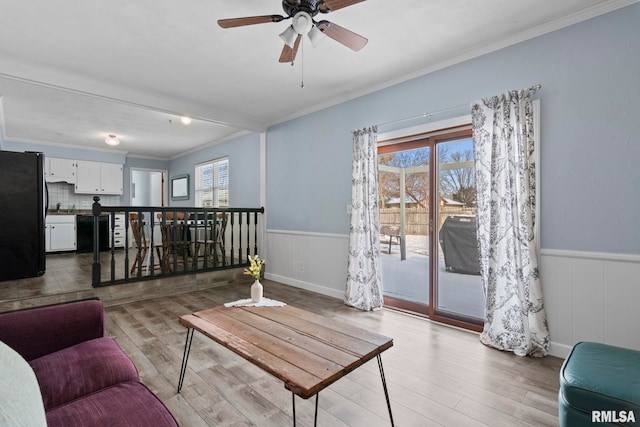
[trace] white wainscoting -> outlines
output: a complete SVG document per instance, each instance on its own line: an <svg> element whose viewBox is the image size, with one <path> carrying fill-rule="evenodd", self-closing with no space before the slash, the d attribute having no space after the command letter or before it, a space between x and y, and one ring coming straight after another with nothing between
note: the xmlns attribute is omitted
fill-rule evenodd
<svg viewBox="0 0 640 427"><path fill-rule="evenodd" d="M593 341L640 350L640 255L631 255L542 249L540 267L544 299L551 336L550 354L565 358L574 344L580 341ZM347 268L348 235L268 230L267 235L268 263L266 277L279 282L342 299L344 298Z"/></svg>
<svg viewBox="0 0 640 427"><path fill-rule="evenodd" d="M546 310L551 336L551 354L561 357L566 357L575 343L582 341L592 341L640 350L640 256L619 254L552 250L542 249L540 271Z"/></svg>
<svg viewBox="0 0 640 427"><path fill-rule="evenodd" d="M342 299L344 298L346 284L347 262L349 239L348 235L287 231L267 230L267 244L268 262L265 277L269 279L326 295Z"/></svg>

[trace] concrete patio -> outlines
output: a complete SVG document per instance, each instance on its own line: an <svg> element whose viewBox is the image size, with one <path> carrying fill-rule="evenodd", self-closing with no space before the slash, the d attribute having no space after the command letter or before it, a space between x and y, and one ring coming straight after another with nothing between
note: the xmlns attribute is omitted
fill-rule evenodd
<svg viewBox="0 0 640 427"><path fill-rule="evenodd" d="M387 253L389 245L381 242L381 262L383 281L384 295L390 297L423 304L429 304L429 260L427 240L427 236L407 235L406 260L401 260L400 253L400 246L396 244L391 244L391 254ZM438 289L438 309L479 319L484 319L484 310L485 300L480 276L457 273L446 271L443 255L440 255L438 276L439 280Z"/></svg>

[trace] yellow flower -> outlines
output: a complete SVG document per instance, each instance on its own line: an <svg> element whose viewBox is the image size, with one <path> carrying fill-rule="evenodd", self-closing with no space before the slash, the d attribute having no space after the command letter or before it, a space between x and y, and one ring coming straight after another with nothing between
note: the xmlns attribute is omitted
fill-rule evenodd
<svg viewBox="0 0 640 427"><path fill-rule="evenodd" d="M249 260L250 264L248 269L245 267L243 274L251 275L255 280L259 280L260 278L263 266L265 264L265 260L261 260L257 254L253 257L249 256Z"/></svg>

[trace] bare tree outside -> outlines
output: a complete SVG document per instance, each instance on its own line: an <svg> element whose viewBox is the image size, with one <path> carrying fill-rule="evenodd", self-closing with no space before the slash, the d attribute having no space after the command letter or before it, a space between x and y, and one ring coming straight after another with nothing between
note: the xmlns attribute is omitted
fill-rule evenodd
<svg viewBox="0 0 640 427"><path fill-rule="evenodd" d="M379 156L379 164L391 166L397 168L409 169L415 167L425 166L429 164L430 149L426 148L417 149L397 152ZM429 189L428 174L425 172L414 172L408 171L405 177L405 193L410 203L414 203L423 208L428 208L429 202L428 198L429 194ZM380 172L379 177L379 190L383 208L391 200L400 198L400 177L398 173L384 172Z"/></svg>
<svg viewBox="0 0 640 427"><path fill-rule="evenodd" d="M450 151L448 145L438 146L438 159L441 166L440 177L440 195L462 203L469 207L475 207L475 179L473 167L468 167L468 162L472 162L474 158L472 149ZM411 171L411 168L429 165L430 150L426 148L415 149L380 155L378 164L407 169L405 181L405 194L409 203L413 203L422 208L427 209L429 205L429 184L428 173L423 171ZM379 175L379 188L382 208L386 206L389 202L400 198L400 174L381 171ZM460 164L460 167L450 167L455 164Z"/></svg>
<svg viewBox="0 0 640 427"><path fill-rule="evenodd" d="M476 196L474 167L462 166L463 165L473 161L474 157L472 149L468 149L463 151L455 151L451 153L447 153L446 147L440 150L439 157L441 167L440 176L440 194L445 197L463 203L468 207L475 207ZM444 168L443 166L448 164L461 164L460 167L450 168Z"/></svg>

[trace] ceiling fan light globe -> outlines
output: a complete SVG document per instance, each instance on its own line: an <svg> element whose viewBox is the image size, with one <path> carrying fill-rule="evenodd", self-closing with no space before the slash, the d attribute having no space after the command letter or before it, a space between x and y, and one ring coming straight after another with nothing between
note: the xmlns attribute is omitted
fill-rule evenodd
<svg viewBox="0 0 640 427"><path fill-rule="evenodd" d="M299 12L293 17L292 26L296 33L301 35L306 34L311 30L313 24L311 16L307 12Z"/></svg>
<svg viewBox="0 0 640 427"><path fill-rule="evenodd" d="M295 40L297 36L296 32L292 26L288 26L279 36L284 42L287 45L292 48L294 47Z"/></svg>
<svg viewBox="0 0 640 427"><path fill-rule="evenodd" d="M309 32L308 35L309 38L313 47L316 48L319 43L327 37L326 34L319 29L315 26L313 26Z"/></svg>

